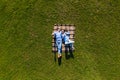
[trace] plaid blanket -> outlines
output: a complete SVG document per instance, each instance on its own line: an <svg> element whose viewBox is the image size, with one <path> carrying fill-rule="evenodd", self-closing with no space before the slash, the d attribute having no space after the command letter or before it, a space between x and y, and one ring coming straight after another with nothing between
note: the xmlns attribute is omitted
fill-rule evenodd
<svg viewBox="0 0 120 80"><path fill-rule="evenodd" d="M66 28L69 29L70 35L70 40L74 41L75 37L75 25L71 24L72 25L67 25L61 24L63 25L55 24L53 29L53 33L57 28L57 27L61 27L61 30L65 30ZM57 52L57 46L55 44L54 36L52 36L52 52ZM66 45L62 44L62 52L66 51L65 50L65 46ZM74 45L73 43L73 47L72 50L74 51L75 50Z"/></svg>

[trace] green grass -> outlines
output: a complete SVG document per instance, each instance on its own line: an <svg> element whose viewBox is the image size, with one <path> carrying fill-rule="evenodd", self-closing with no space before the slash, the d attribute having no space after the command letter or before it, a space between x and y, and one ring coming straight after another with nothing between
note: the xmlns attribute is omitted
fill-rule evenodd
<svg viewBox="0 0 120 80"><path fill-rule="evenodd" d="M0 0L0 80L120 80L120 0L20 0ZM76 24L75 47L76 49L74 55L76 59L72 59L66 60L63 53L62 64L60 67L57 62L55 63L53 58L53 54L51 51L51 35L54 24Z"/></svg>

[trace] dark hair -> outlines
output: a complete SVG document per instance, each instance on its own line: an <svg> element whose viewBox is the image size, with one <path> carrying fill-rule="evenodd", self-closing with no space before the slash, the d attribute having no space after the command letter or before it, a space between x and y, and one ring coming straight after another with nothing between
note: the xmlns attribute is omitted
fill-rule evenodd
<svg viewBox="0 0 120 80"><path fill-rule="evenodd" d="M68 32L68 30L66 29L63 31Z"/></svg>

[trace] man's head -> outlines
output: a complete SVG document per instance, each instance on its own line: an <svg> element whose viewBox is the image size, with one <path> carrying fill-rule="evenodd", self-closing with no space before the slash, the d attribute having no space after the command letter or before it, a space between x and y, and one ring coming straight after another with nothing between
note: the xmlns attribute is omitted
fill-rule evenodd
<svg viewBox="0 0 120 80"><path fill-rule="evenodd" d="M62 30L62 34L66 33L65 32L65 30Z"/></svg>
<svg viewBox="0 0 120 80"><path fill-rule="evenodd" d="M67 27L66 26L65 31L69 31L69 27Z"/></svg>

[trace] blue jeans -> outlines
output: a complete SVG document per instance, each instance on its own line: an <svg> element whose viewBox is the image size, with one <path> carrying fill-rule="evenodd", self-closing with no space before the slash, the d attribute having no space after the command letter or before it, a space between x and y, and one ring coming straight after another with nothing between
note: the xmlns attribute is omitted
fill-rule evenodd
<svg viewBox="0 0 120 80"><path fill-rule="evenodd" d="M56 41L57 48L58 50L58 54L61 54L62 48L62 41Z"/></svg>

